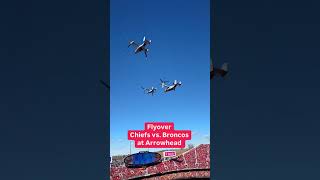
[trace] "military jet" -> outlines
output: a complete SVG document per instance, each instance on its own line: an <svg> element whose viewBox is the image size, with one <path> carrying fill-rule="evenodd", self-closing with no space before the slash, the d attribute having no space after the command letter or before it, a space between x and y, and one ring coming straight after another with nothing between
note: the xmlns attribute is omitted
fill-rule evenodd
<svg viewBox="0 0 320 180"><path fill-rule="evenodd" d="M157 88L151 87L152 88L147 88L141 87L144 91L146 94L151 94L153 96L154 93L156 92Z"/></svg>
<svg viewBox="0 0 320 180"><path fill-rule="evenodd" d="M169 86L164 83L163 82L161 79L162 87L164 88L164 92L166 92L164 93L174 90L174 92L177 87L182 85L182 82L181 81L179 82L178 83L176 79L173 84Z"/></svg>
<svg viewBox="0 0 320 180"><path fill-rule="evenodd" d="M133 46L135 47L135 52L134 50L135 54L136 54L143 51L145 55L146 59L147 57L147 53L149 50L149 49L145 47L150 44L151 44L151 40L147 40L145 36L143 39L143 43L139 45L140 44L138 44L134 41L130 41L128 47Z"/></svg>

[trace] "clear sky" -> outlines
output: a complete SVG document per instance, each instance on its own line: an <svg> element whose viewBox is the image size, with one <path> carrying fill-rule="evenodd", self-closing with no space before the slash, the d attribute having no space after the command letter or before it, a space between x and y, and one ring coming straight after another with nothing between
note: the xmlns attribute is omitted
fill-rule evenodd
<svg viewBox="0 0 320 180"><path fill-rule="evenodd" d="M195 1L184 1L180 0L172 1L155 1L141 0L137 1L123 0L111 0L111 7L110 40L111 56L110 70L111 92L110 98L111 138L111 155L125 153L129 153L129 142L127 138L127 130L144 129L144 122L153 121L174 121L176 129L191 129L194 133L193 140L186 142L196 144L209 143L210 125L210 93L209 82L210 46L210 11L209 0ZM142 53L135 55L132 48L127 47L129 39L141 44L144 35L152 41L147 61ZM160 78L171 81L177 80L182 82L182 86L177 88L175 92L164 93L160 86ZM153 96L145 95L140 86L158 88L158 92Z"/></svg>

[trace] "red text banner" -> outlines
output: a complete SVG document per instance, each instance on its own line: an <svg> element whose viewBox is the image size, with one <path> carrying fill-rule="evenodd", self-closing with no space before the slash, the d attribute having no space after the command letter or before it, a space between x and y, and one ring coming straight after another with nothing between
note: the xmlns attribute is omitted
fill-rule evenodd
<svg viewBox="0 0 320 180"><path fill-rule="evenodd" d="M185 146L185 141L187 140L191 140L191 130L174 130L174 123L170 122L146 122L145 125L145 129L143 130L129 130L128 133L128 140L133 140L135 143L135 148L184 148Z"/></svg>

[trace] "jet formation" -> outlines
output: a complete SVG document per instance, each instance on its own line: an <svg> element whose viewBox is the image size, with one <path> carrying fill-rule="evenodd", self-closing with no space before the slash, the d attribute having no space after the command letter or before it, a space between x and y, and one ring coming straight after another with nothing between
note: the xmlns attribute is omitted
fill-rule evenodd
<svg viewBox="0 0 320 180"><path fill-rule="evenodd" d="M177 87L178 87L182 86L182 82L180 81L174 80L172 84L170 85L166 84L170 81L165 81L161 79L160 78L160 82L161 88L162 88L164 93L170 92L171 91L175 91ZM156 91L158 89L153 87L149 88L145 88L141 87L144 91L147 94L151 94L153 97L153 95Z"/></svg>
<svg viewBox="0 0 320 180"><path fill-rule="evenodd" d="M129 43L128 47L133 46L135 47L134 52L136 54L141 53L139 52L144 52L146 58L147 60L149 49L146 47L149 46L151 44L151 40L146 39L146 38L144 35L142 44L138 44L134 41L129 41ZM210 79L212 79L219 76L221 77L225 77L228 73L228 63L224 63L221 67L222 68L218 68L214 67L211 63L210 68ZM181 81L174 80L174 82L170 85L166 84L170 81L165 81L161 79L160 78L160 83L161 87L164 91L164 93L170 92L171 91L175 91L177 87L183 86ZM144 91L145 94L151 94L153 97L154 93L156 93L157 90L158 89L152 86L151 88L147 88L141 87ZM103 81L101 79L100 81L103 85L109 89L110 89L110 86Z"/></svg>

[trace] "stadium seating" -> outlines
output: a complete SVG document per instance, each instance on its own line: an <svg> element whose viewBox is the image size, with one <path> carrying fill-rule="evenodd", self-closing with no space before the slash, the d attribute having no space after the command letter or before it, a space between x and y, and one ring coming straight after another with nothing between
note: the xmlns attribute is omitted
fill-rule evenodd
<svg viewBox="0 0 320 180"><path fill-rule="evenodd" d="M180 155L176 161L172 160L164 161L156 165L145 168L147 169L137 168L126 168L123 164L119 165L115 165L111 166L111 171L110 169L111 174L110 179L112 180L125 179L129 179L144 176L155 175L159 176L154 176L147 179L172 179L188 177L209 177L208 173L210 168L210 144L202 144L198 146L187 151ZM178 172L183 170L192 170L195 169L199 169L199 171ZM165 174L165 175L162 174L169 172L173 172L173 171L178 173ZM203 171L203 169L208 169L207 171Z"/></svg>

